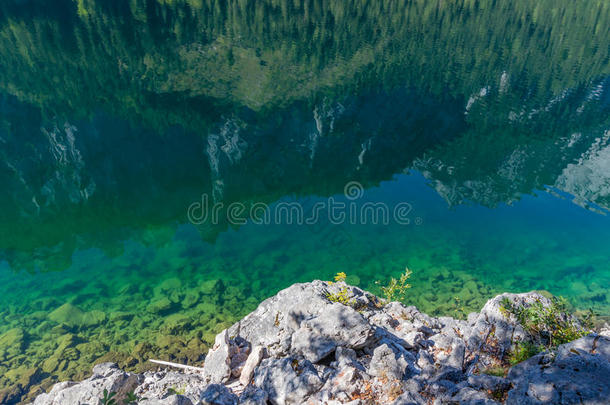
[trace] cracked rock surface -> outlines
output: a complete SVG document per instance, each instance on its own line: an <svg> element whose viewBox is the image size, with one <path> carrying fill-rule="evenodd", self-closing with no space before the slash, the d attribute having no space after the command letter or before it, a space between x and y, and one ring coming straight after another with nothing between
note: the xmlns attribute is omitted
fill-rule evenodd
<svg viewBox="0 0 610 405"><path fill-rule="evenodd" d="M420 312L414 307L394 302L384 305L380 299L358 288L339 283L315 282L296 284L263 301L256 310L217 336L216 343L207 355L202 372L163 370L138 374L125 372L108 363L96 366L92 378L79 382L64 382L55 385L51 391L36 398L34 405L77 404L96 404L104 389L116 393L119 402L131 391L138 397L138 404L220 405L231 404L265 405L306 404L492 404L504 402L511 404L565 404L580 403L603 404L610 398L610 339L605 332L595 333L561 346L554 352L543 352L509 369L506 365L506 356L517 342L533 340L527 331L513 319L506 317L500 309L501 300L508 299L516 305L527 306L536 301L549 306L551 301L537 293L503 294L488 301L479 313L470 315L466 321L446 317L434 318ZM349 305L331 302L327 297L344 289L348 291ZM504 376L486 375L485 370L503 365L508 371Z"/></svg>

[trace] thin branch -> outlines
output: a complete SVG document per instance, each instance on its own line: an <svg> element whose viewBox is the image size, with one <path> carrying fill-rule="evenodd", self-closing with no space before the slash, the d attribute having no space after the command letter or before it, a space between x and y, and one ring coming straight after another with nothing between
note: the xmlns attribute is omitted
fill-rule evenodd
<svg viewBox="0 0 610 405"><path fill-rule="evenodd" d="M159 360L149 359L150 362L162 365L178 368L188 370L199 371L203 371L204 369L200 367L197 367L180 364L171 362L163 361Z"/></svg>

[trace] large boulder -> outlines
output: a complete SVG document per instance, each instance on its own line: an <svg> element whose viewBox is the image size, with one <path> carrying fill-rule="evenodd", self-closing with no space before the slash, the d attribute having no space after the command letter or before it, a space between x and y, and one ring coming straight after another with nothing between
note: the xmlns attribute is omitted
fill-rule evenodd
<svg viewBox="0 0 610 405"><path fill-rule="evenodd" d="M340 283L332 284L317 280L310 283L295 284L261 303L256 310L231 327L228 332L230 336L238 336L249 342L253 346L263 346L271 357L285 356L296 351L313 361L317 361L331 353L338 344L347 347L361 347L371 340L373 328L359 313L349 306L329 301L328 296L344 288L349 291L355 306L367 306L369 294L357 288Z"/></svg>
<svg viewBox="0 0 610 405"><path fill-rule="evenodd" d="M102 397L105 389L108 393L115 392L116 394L115 398L119 402L123 400L128 392L132 392L139 384L141 380L141 375L129 373L120 370L116 364L112 363L103 363L93 367L93 375L89 378L78 383L72 382L64 382L56 384L49 393L39 395L34 401L33 405L63 405L67 404L76 405L82 405L97 404Z"/></svg>
<svg viewBox="0 0 610 405"><path fill-rule="evenodd" d="M238 397L229 389L223 385L219 384L210 384L202 394L200 398L201 400L200 405L237 405L238 401Z"/></svg>
<svg viewBox="0 0 610 405"><path fill-rule="evenodd" d="M407 375L407 371L412 363L412 355L399 347L386 343L384 343L374 349L369 368L368 370L370 375L381 378L385 380L401 380Z"/></svg>
<svg viewBox="0 0 610 405"><path fill-rule="evenodd" d="M294 358L270 359L264 359L257 369L254 376L254 385L268 393L268 401L275 405L302 404L312 394L322 387L323 382L318 375L317 371L309 361L305 360L300 361Z"/></svg>
<svg viewBox="0 0 610 405"><path fill-rule="evenodd" d="M463 338L466 343L468 351L472 354L471 358L470 371L483 370L491 366L500 365L507 354L513 347L516 342L531 342L536 338L529 334L515 318L506 313L503 307L503 302L507 301L516 307L528 307L536 303L541 303L545 308L551 306L553 301L537 292L529 292L518 294L505 293L495 297L487 302L478 315L472 317L470 325Z"/></svg>
<svg viewBox="0 0 610 405"><path fill-rule="evenodd" d="M162 401L170 399L178 404L185 403L199 403L201 397L205 391L207 383L204 377L198 373L187 373L171 370L160 372L147 372L143 374L139 386L135 389L134 394L138 397L143 398L147 398L152 401Z"/></svg>
<svg viewBox="0 0 610 405"><path fill-rule="evenodd" d="M610 397L610 338L592 334L559 347L556 354L544 353L533 357L513 367L508 374L508 379L514 384L514 388L508 392L508 403L523 404L563 404L582 403L599 404L606 403Z"/></svg>
<svg viewBox="0 0 610 405"><path fill-rule="evenodd" d="M315 363L333 353L337 346L354 349L362 348L371 341L375 331L363 316L351 307L338 303L334 303L326 306L325 310L317 315L302 321L299 329L294 332L291 339L292 351L302 355L308 360Z"/></svg>
<svg viewBox="0 0 610 405"><path fill-rule="evenodd" d="M228 332L230 336L239 336L249 342L253 346L260 346L265 347L271 356L280 356L288 354L291 344L292 334L298 329L304 320L313 318L319 314L328 306L329 302L325 297L328 292L326 283L315 281L307 284L295 284L261 303L256 310L231 327Z"/></svg>
<svg viewBox="0 0 610 405"><path fill-rule="evenodd" d="M214 384L227 382L231 375L230 358L230 343L227 331L226 329L216 336L215 343L205 358L203 374L208 381Z"/></svg>

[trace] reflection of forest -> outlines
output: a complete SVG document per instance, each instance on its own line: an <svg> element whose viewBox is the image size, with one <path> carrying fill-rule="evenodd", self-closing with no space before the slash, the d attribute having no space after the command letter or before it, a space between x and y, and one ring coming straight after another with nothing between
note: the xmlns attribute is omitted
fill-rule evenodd
<svg viewBox="0 0 610 405"><path fill-rule="evenodd" d="M412 166L421 171L450 205L470 201L492 207L551 184L601 207L610 207L602 158L608 143L609 95L610 3L592 0L586 8L568 0L523 1L515 4L464 0L450 2L414 1L180 1L102 0L6 1L0 3L0 90L6 94L0 100L0 180L7 190L0 198L0 218L15 231L0 235L4 256L18 267L31 267L30 254L42 246L55 246L43 255L57 268L66 266L77 242L119 251L117 229L138 229L185 220L186 207L204 192L219 194L228 201L257 200L271 202L284 195L327 195L340 192L346 181L356 179L369 186ZM224 226L201 231L212 241ZM587 155L585 164L568 166ZM95 228L96 236L82 237Z"/></svg>
<svg viewBox="0 0 610 405"><path fill-rule="evenodd" d="M406 84L438 94L470 95L507 72L513 83L519 83L519 96L554 93L609 73L610 5L605 1L590 1L585 8L570 0L523 1L516 3L461 0L452 2L371 0L331 1L318 0L298 2L281 0L245 1L59 0L51 3L43 0L22 1L8 0L0 4L0 88L26 101L57 111L68 111L88 115L101 105L122 116L142 120L152 126L178 124L187 128L200 129L203 97L243 105L257 110L323 95L344 94L346 89L359 89L363 86Z"/></svg>

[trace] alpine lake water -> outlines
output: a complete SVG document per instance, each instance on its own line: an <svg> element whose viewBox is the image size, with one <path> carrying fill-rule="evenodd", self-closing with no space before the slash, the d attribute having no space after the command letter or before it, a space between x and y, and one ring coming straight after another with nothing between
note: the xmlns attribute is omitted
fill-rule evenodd
<svg viewBox="0 0 610 405"><path fill-rule="evenodd" d="M136 371L151 367L145 360L154 358L198 365L217 333L257 307L261 301L293 283L331 278L344 271L350 283L380 294L379 286L409 268L413 273L405 302L431 314L464 317L497 293L542 290L565 297L577 312L592 309L601 320L610 316L610 2L604 0L472 1L312 0L308 1L262 0L4 0L0 5L0 388L9 390L33 372L40 377L30 396L58 381L85 377L94 363L111 360Z"/></svg>

